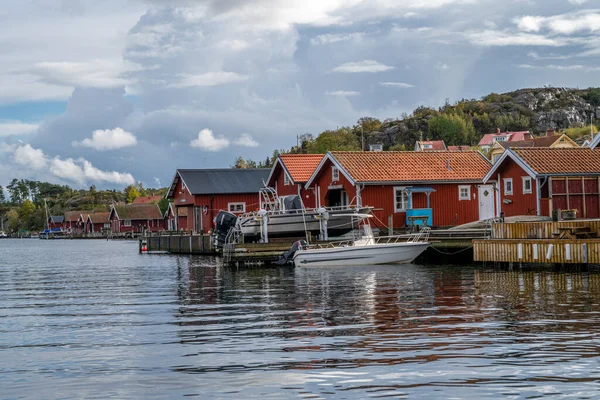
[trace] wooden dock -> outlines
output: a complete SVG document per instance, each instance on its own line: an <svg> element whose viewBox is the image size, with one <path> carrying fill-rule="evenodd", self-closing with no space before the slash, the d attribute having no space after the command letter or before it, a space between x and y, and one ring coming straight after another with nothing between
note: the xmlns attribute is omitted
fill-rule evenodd
<svg viewBox="0 0 600 400"><path fill-rule="evenodd" d="M535 264L600 264L600 220L571 220L573 221L545 222L499 223L493 225L491 239L473 241L473 249L474 261L479 262Z"/></svg>

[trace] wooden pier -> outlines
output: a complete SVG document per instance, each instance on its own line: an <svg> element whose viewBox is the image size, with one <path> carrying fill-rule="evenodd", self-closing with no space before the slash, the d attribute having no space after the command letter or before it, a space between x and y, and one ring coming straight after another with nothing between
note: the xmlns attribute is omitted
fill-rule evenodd
<svg viewBox="0 0 600 400"><path fill-rule="evenodd" d="M545 222L497 223L492 226L492 236L489 240L473 240L473 247L474 261L481 262L539 264L600 264L600 220L571 220L573 221Z"/></svg>

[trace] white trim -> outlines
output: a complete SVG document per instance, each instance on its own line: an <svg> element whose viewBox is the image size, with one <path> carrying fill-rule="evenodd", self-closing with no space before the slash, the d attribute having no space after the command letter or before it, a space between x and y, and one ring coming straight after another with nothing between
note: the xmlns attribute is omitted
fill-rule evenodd
<svg viewBox="0 0 600 400"><path fill-rule="evenodd" d="M503 194L506 196L510 196L514 195L514 189L513 178L504 178L503 181ZM510 181L510 191L507 190L507 183L509 183Z"/></svg>
<svg viewBox="0 0 600 400"><path fill-rule="evenodd" d="M458 187L459 201L466 201L471 200L471 186L469 185L459 185ZM461 192L462 192L462 189L467 189L467 193L466 196L463 196Z"/></svg>
<svg viewBox="0 0 600 400"><path fill-rule="evenodd" d="M246 203L244 202L232 202L228 203L228 212L233 213L245 213L246 211ZM242 210L232 210L232 206L240 206L238 205L242 205Z"/></svg>
<svg viewBox="0 0 600 400"><path fill-rule="evenodd" d="M407 187L401 186L394 186L393 190L394 212L398 213L399 212L405 212L408 208L409 203L413 204L412 203L412 194L408 192L406 192ZM403 191L407 194L406 200L406 204L404 204L405 208L397 208L397 193L399 190Z"/></svg>
<svg viewBox="0 0 600 400"><path fill-rule="evenodd" d="M336 166L332 166L331 168L332 178L332 182L339 182L340 178L340 174L339 170Z"/></svg>
<svg viewBox="0 0 600 400"><path fill-rule="evenodd" d="M533 184L533 181L531 177L528 176L524 177L526 176L522 177L522 194L532 194L533 192L532 188ZM529 182L529 189L526 189L525 184L527 182Z"/></svg>
<svg viewBox="0 0 600 400"><path fill-rule="evenodd" d="M126 227L131 227L132 225L132 220L130 219L124 219L123 222L123 226Z"/></svg>
<svg viewBox="0 0 600 400"><path fill-rule="evenodd" d="M283 170L284 178L284 186L289 186L293 184L291 179L285 170Z"/></svg>
<svg viewBox="0 0 600 400"><path fill-rule="evenodd" d="M504 152L499 160L494 164L490 170L483 179L483 183L487 183L498 170L503 163L506 158L510 157L514 161L530 176L535 179L538 174L521 159L512 149L508 148Z"/></svg>
<svg viewBox="0 0 600 400"><path fill-rule="evenodd" d="M350 175L341 165L329 151L323 158L313 173L310 179L305 185L305 187L311 187L314 182L313 182L316 178L325 164L327 160L331 161L334 166L338 167L339 171L344 175L353 186L357 183Z"/></svg>

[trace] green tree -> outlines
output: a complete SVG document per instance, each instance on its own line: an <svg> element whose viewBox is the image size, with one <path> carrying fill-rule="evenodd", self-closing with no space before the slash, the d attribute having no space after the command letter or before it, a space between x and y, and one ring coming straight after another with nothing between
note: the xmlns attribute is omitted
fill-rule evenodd
<svg viewBox="0 0 600 400"><path fill-rule="evenodd" d="M475 130L472 122L470 118L464 118L456 114L442 114L431 118L428 122L428 128L431 139L441 139L445 141L447 145L461 145L470 144L475 135Z"/></svg>
<svg viewBox="0 0 600 400"><path fill-rule="evenodd" d="M6 198L4 192L4 190L2 186L0 186L0 204L2 204L6 203Z"/></svg>
<svg viewBox="0 0 600 400"><path fill-rule="evenodd" d="M328 130L321 133L309 147L309 153L314 154L322 154L331 151L360 151L360 142L354 134L343 128L335 131Z"/></svg>
<svg viewBox="0 0 600 400"><path fill-rule="evenodd" d="M27 218L31 216L35 211L36 209L35 205L31 200L27 199L22 203L20 210L20 216L23 218Z"/></svg>
<svg viewBox="0 0 600 400"><path fill-rule="evenodd" d="M135 185L129 185L124 189L124 193L126 198L126 202L128 203L132 203L136 198L141 196L141 194L137 186Z"/></svg>
<svg viewBox="0 0 600 400"><path fill-rule="evenodd" d="M247 169L248 167L246 160L241 156L238 156L235 161L233 168L236 169Z"/></svg>
<svg viewBox="0 0 600 400"><path fill-rule="evenodd" d="M12 209L7 212L6 216L8 221L8 229L12 232L19 230L19 226L20 220L18 211L14 209Z"/></svg>
<svg viewBox="0 0 600 400"><path fill-rule="evenodd" d="M598 133L598 128L594 125L590 126L590 125L582 127L577 127L569 128L563 131L566 135L567 135L572 139L578 139L582 137L590 137L592 132L595 136L595 134Z"/></svg>
<svg viewBox="0 0 600 400"><path fill-rule="evenodd" d="M496 126L503 131L521 131L529 129L530 121L529 117L519 114L507 114L497 116L494 121Z"/></svg>
<svg viewBox="0 0 600 400"><path fill-rule="evenodd" d="M162 215L164 215L166 212L169 206L169 202L167 198L165 197L164 197L158 202L158 206L160 210Z"/></svg>

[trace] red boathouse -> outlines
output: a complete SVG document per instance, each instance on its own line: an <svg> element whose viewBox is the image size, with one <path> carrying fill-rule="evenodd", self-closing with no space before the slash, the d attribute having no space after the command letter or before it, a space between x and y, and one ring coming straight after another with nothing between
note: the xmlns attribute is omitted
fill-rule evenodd
<svg viewBox="0 0 600 400"><path fill-rule="evenodd" d="M86 233L100 233L107 230L111 229L110 212L103 212L97 213L88 214L87 217L85 228Z"/></svg>
<svg viewBox="0 0 600 400"><path fill-rule="evenodd" d="M145 231L155 232L164 230L164 219L157 204L129 204L127 205L120 205L112 206L110 213L110 218L112 231L117 233L124 232L134 232L139 233Z"/></svg>
<svg viewBox="0 0 600 400"><path fill-rule="evenodd" d="M483 179L491 166L489 160L477 151L450 152L446 151L428 151L424 152L329 152L323 159L306 185L316 187L318 206L336 206L354 204L374 207L373 214L379 220L378 224L388 224L390 215L394 228L420 222L418 218L428 217L427 223L432 226L452 226L494 217L494 198L493 185L483 185Z"/></svg>
<svg viewBox="0 0 600 400"><path fill-rule="evenodd" d="M174 203L178 230L201 232L209 232L213 227L213 220L221 209L235 214L239 214L257 210L260 205L259 190L265 185L271 169L178 169L167 194L167 198Z"/></svg>
<svg viewBox="0 0 600 400"><path fill-rule="evenodd" d="M505 216L534 215L551 216L554 209L577 210L577 218L600 218L600 152L587 148L508 148L485 177L486 182L494 180L498 183L497 197L498 213L503 212Z"/></svg>
<svg viewBox="0 0 600 400"><path fill-rule="evenodd" d="M299 195L301 198L305 208L312 208L316 207L315 192L313 188L306 188L306 184L324 156L323 154L283 154L278 156L272 168L269 176L267 180L267 185L275 189L278 196Z"/></svg>

